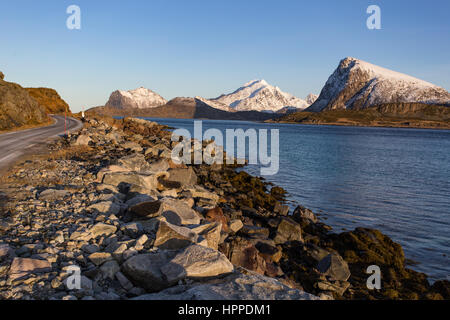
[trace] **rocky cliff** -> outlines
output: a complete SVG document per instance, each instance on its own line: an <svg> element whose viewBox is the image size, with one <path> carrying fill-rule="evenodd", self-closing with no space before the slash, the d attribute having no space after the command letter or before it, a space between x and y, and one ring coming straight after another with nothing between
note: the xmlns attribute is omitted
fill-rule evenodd
<svg viewBox="0 0 450 320"><path fill-rule="evenodd" d="M39 104L45 108L47 113L52 114L62 114L65 112L71 113L69 106L60 96L54 89L46 88L26 88L31 97L35 99Z"/></svg>
<svg viewBox="0 0 450 320"><path fill-rule="evenodd" d="M4 81L4 77L3 73L0 73L0 130L7 130L26 125L33 125L43 123L48 121L46 110L34 99L30 95L26 89L15 83Z"/></svg>

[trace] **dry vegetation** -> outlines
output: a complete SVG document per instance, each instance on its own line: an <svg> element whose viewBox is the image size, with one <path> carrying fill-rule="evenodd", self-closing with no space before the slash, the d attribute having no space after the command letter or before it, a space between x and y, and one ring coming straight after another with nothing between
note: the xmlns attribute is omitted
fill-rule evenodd
<svg viewBox="0 0 450 320"><path fill-rule="evenodd" d="M41 156L42 160L48 160L52 161L57 160L75 160L73 159L82 160L86 160L95 153L91 147L87 146L68 146L67 148L51 152L46 156Z"/></svg>
<svg viewBox="0 0 450 320"><path fill-rule="evenodd" d="M404 127L423 128L431 128L450 129L450 107L441 106L418 104L389 104L362 110L330 110L317 113L311 112L298 112L287 115L274 122L292 123L313 124L347 125L358 126Z"/></svg>
<svg viewBox="0 0 450 320"><path fill-rule="evenodd" d="M47 113L54 114L61 114L66 111L70 113L70 109L68 104L64 101L54 89L44 88L26 88L30 96L35 99L38 103L46 109Z"/></svg>
<svg viewBox="0 0 450 320"><path fill-rule="evenodd" d="M6 129L1 129L0 127L0 134L4 133L13 132L30 129L46 126L51 125L54 121L50 116L49 118L48 116L47 121L40 123L32 123L20 126L21 127L17 127Z"/></svg>

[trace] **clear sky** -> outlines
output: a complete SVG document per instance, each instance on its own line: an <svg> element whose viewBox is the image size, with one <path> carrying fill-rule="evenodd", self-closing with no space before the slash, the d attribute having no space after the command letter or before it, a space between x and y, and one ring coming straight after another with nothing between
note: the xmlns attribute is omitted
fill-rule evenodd
<svg viewBox="0 0 450 320"><path fill-rule="evenodd" d="M318 94L329 76L343 57L351 56L426 80L449 90L450 86L450 0L423 1L411 0L366 1L362 0L319 0L313 1L289 0L225 0L145 0L113 1L91 0L60 0L32 1L0 1L0 71L4 72L8 81L17 82L24 86L42 86L55 88L70 105L73 111L81 111L81 106L90 107L104 104L113 90L120 89L127 90L142 86L152 89L168 99L178 96L201 96L209 98L233 91L243 84L254 79L263 79L301 98L312 92ZM67 6L77 4L81 9L81 30L70 30L66 28ZM375 4L381 7L381 30L367 30L367 6Z"/></svg>

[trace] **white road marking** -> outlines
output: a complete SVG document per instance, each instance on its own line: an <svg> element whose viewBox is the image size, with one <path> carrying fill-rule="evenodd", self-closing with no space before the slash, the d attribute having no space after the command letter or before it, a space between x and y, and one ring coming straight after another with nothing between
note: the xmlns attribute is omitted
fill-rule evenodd
<svg viewBox="0 0 450 320"><path fill-rule="evenodd" d="M20 155L20 152L16 151L2 158L0 158L0 162L8 160L17 156Z"/></svg>
<svg viewBox="0 0 450 320"><path fill-rule="evenodd" d="M46 127L35 128L1 134L0 135L0 148L3 154L8 153L9 154L0 158L0 169L3 164L25 153L23 151L32 147L39 143L39 141L46 141L53 137L57 137L64 133L64 116L53 116L53 124ZM67 131L72 132L77 131L83 127L83 123L76 119L69 117L67 119Z"/></svg>

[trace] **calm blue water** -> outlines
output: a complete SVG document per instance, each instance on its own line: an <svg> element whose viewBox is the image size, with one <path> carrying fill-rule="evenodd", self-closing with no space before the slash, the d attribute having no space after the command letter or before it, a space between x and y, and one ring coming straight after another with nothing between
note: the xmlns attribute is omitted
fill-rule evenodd
<svg viewBox="0 0 450 320"><path fill-rule="evenodd" d="M260 129L280 129L280 165L279 174L264 177L289 191L289 199L305 206L320 214L321 218L336 231L351 230L359 226L379 229L404 247L406 257L420 263L411 267L429 275L433 279L443 279L450 276L450 131L413 129L318 126L283 124L267 124L251 122L204 120L202 129L215 128L222 130L241 128L245 130L249 128ZM193 120L167 119L149 119L177 128L193 129ZM260 175L259 166L248 166L245 170L254 175Z"/></svg>

